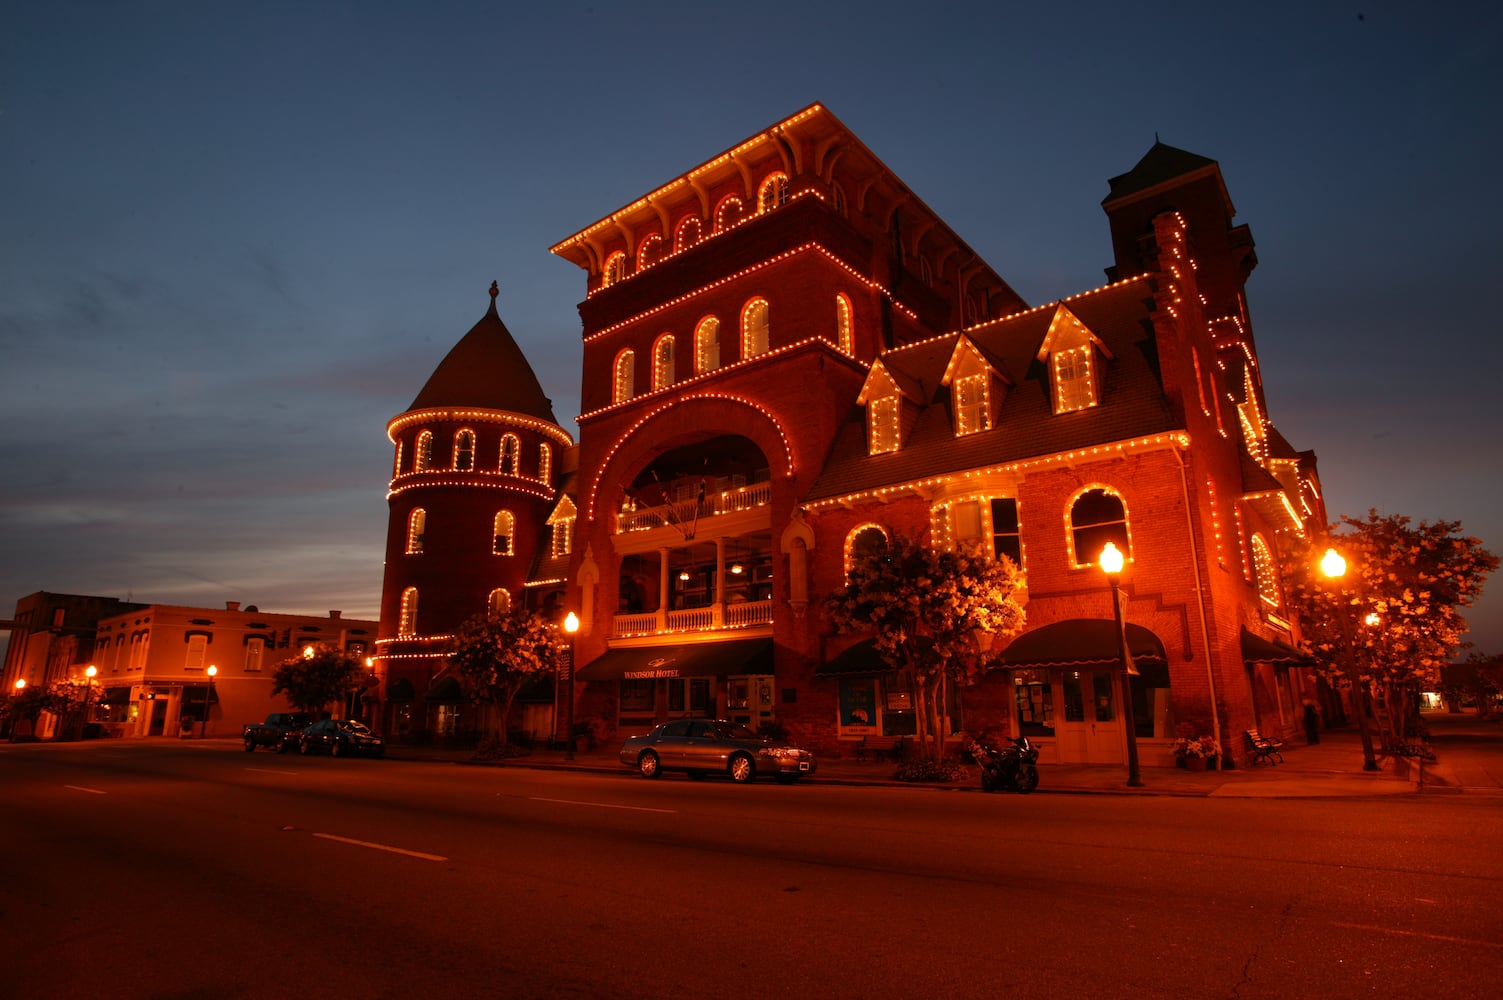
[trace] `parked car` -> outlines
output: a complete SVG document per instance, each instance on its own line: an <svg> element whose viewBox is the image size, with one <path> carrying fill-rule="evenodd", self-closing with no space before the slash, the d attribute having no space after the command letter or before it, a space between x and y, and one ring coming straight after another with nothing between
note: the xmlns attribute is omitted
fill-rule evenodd
<svg viewBox="0 0 1503 1000"><path fill-rule="evenodd" d="M626 739L619 754L622 765L634 768L644 777L656 779L664 770L685 772L690 778L701 778L711 774L724 774L737 782L747 782L760 775L770 775L787 784L816 771L816 762L813 753L782 742L762 737L743 725L712 719L679 719L660 725L647 734Z"/></svg>
<svg viewBox="0 0 1503 1000"><path fill-rule="evenodd" d="M306 712L270 713L264 722L247 724L242 730L245 752L252 752L259 747L271 748L280 753L298 745L302 730L314 721L312 715Z"/></svg>
<svg viewBox="0 0 1503 1000"><path fill-rule="evenodd" d="M298 745L300 753L307 754L319 751L326 751L334 756L357 754L379 757L384 755L384 740L374 735L363 723L353 720L341 719L337 720L325 720L314 723L302 731Z"/></svg>

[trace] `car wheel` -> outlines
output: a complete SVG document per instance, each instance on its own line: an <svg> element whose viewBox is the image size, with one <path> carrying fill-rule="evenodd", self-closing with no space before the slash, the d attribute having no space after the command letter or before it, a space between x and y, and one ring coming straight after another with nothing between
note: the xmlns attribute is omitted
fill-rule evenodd
<svg viewBox="0 0 1503 1000"><path fill-rule="evenodd" d="M344 755L343 742L337 739L330 745L330 752L332 757L340 757Z"/></svg>
<svg viewBox="0 0 1503 1000"><path fill-rule="evenodd" d="M277 754L285 754L289 748L288 740L282 738L276 745L274 749Z"/></svg>
<svg viewBox="0 0 1503 1000"><path fill-rule="evenodd" d="M301 740L298 745L299 753L303 755L308 755L312 752L312 748L310 742L306 740Z"/></svg>
<svg viewBox="0 0 1503 1000"><path fill-rule="evenodd" d="M244 748L246 752L252 752L256 749L255 739L248 735L244 739Z"/></svg>
<svg viewBox="0 0 1503 1000"><path fill-rule="evenodd" d="M1017 791L1022 794L1026 794L1034 790L1038 786L1039 776L1036 768L1032 766L1026 766L1019 770L1016 780Z"/></svg>
<svg viewBox="0 0 1503 1000"><path fill-rule="evenodd" d="M660 774L660 762L656 753L650 750L642 752L638 759L638 768L641 775L646 778L657 778Z"/></svg>
<svg viewBox="0 0 1503 1000"><path fill-rule="evenodd" d="M741 784L749 781L755 776L755 764L747 754L735 754L728 763L728 770L730 779Z"/></svg>

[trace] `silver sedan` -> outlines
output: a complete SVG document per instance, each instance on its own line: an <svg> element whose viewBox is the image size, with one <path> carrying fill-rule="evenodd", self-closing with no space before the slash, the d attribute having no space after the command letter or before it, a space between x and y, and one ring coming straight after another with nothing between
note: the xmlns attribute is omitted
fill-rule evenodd
<svg viewBox="0 0 1503 1000"><path fill-rule="evenodd" d="M713 774L724 774L736 782L746 782L760 775L771 775L783 782L792 782L817 770L813 753L782 742L761 737L743 725L712 719L679 719L658 726L646 735L627 738L620 752L620 763L636 770L645 777L654 778L666 770L684 772L694 779Z"/></svg>

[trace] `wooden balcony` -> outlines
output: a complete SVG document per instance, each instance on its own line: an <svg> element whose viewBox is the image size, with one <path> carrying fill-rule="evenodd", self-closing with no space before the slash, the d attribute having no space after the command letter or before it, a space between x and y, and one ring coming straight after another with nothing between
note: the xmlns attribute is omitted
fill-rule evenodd
<svg viewBox="0 0 1503 1000"><path fill-rule="evenodd" d="M773 600L708 605L696 608L616 615L612 619L610 638L614 639L694 632L707 632L725 629L756 629L773 624Z"/></svg>

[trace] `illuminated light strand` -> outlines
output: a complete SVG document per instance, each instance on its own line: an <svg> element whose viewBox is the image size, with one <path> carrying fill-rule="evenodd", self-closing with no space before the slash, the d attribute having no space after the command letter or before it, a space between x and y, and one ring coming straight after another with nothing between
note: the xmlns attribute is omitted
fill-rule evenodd
<svg viewBox="0 0 1503 1000"><path fill-rule="evenodd" d="M396 479L392 480L387 493L388 500L402 493L415 489L459 486L503 490L524 494L546 500L552 499L557 491L531 480L502 473L474 471L459 474L462 478L433 478L452 474L452 470L431 470L426 472L410 473L398 478L404 480L425 477L420 481L398 483ZM499 481L485 481L480 477L493 477Z"/></svg>
<svg viewBox="0 0 1503 1000"><path fill-rule="evenodd" d="M561 577L539 580L531 580L524 582L523 587L526 588L553 585L566 584L566 578Z"/></svg>
<svg viewBox="0 0 1503 1000"><path fill-rule="evenodd" d="M802 506L807 510L841 507L872 499L883 499L890 494L915 492L960 480L1027 471L1037 468L1070 464L1084 460L1093 460L1136 449L1157 450L1168 448L1189 449L1191 436L1182 430L1099 445L960 472L950 472L922 479L903 482L823 499L804 502Z"/></svg>
<svg viewBox="0 0 1503 1000"><path fill-rule="evenodd" d="M576 421L583 422L658 396L668 395L693 385L768 359L780 356L814 344L820 344L830 347L835 346L823 337L814 336L746 358L692 375L658 389L652 389L577 416ZM864 368L869 367L857 359L853 359L836 348L834 352L846 359L854 362Z"/></svg>
<svg viewBox="0 0 1503 1000"><path fill-rule="evenodd" d="M1239 561L1241 565L1243 579L1251 579L1251 568L1247 548L1247 539L1241 506L1234 506L1233 510L1237 532Z"/></svg>
<svg viewBox="0 0 1503 1000"><path fill-rule="evenodd" d="M795 115L748 139L738 145L651 192L555 245L549 252L556 254L599 230L612 226L625 217L650 206L653 200L684 186L694 179L743 153L774 140L776 133L825 110L820 104L814 104Z"/></svg>
<svg viewBox="0 0 1503 1000"><path fill-rule="evenodd" d="M800 254L812 251L818 253L872 290L881 294L909 319L917 321L917 315L896 299L886 287L862 275L817 242L810 241L676 297L585 336L582 342L586 344L708 293L730 282L740 279Z"/></svg>
<svg viewBox="0 0 1503 1000"><path fill-rule="evenodd" d="M387 426L388 437L393 443L397 443L396 434L413 426L429 423L474 421L517 426L536 431L554 438L566 446L571 446L575 443L569 433L556 424L508 411L476 409L430 408L421 410L408 411L392 419Z"/></svg>
<svg viewBox="0 0 1503 1000"><path fill-rule="evenodd" d="M699 392L678 395L640 417L635 423L628 427L605 454L599 464L596 477L590 488L586 505L585 521L593 521L595 503L601 484L601 478L615 455L638 430L659 415L684 403L697 400L714 400L732 402L750 407L766 417L783 443L786 461L785 476L792 477L796 468L791 441L780 420L771 411L744 397L720 392Z"/></svg>
<svg viewBox="0 0 1503 1000"><path fill-rule="evenodd" d="M1150 275L1135 275L1069 296L1002 316L981 321L967 326L963 326L958 330L920 341L912 342L893 349L899 351L960 333L970 333L983 328L1013 321L1044 310L1057 310L1060 306L1135 283L1145 283L1150 279Z"/></svg>

